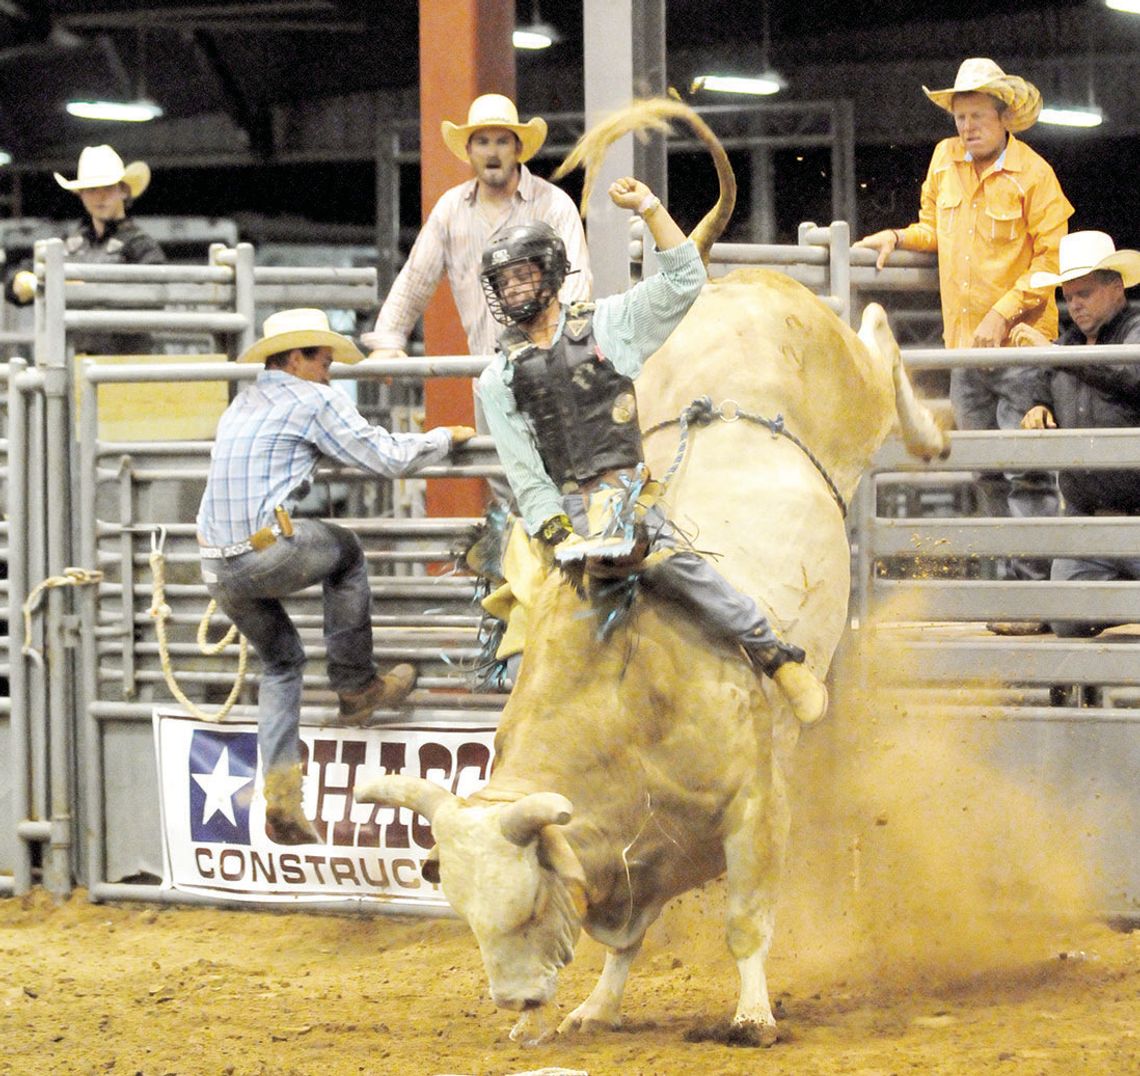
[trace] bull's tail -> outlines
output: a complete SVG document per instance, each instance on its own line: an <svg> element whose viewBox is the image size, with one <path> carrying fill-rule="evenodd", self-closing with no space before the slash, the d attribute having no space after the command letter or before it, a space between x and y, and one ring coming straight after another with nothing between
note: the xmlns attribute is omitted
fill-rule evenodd
<svg viewBox="0 0 1140 1076"><path fill-rule="evenodd" d="M585 216L594 183L608 147L625 134L634 133L640 135L645 131L671 132L671 120L681 120L688 124L709 149L716 167L719 183L718 201L693 230L690 236L697 246L706 265L712 245L723 232L734 209L736 194L736 180L726 153L716 135L690 106L671 98L653 98L635 101L592 127L582 137L554 174L556 180L581 165L585 167L586 175L584 181L581 208Z"/></svg>
<svg viewBox="0 0 1140 1076"><path fill-rule="evenodd" d="M869 349L879 354L891 367L895 391L896 411L903 440L909 452L928 461L936 457L944 459L949 455L949 441L945 432L939 428L930 411L916 396L903 363L900 349L891 329L885 311L878 303L869 303L864 311L858 336Z"/></svg>

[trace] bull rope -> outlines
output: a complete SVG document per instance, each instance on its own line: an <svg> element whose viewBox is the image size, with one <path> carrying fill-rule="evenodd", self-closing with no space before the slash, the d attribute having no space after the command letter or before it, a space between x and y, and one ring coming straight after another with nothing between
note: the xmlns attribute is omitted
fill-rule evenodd
<svg viewBox="0 0 1140 1076"><path fill-rule="evenodd" d="M216 600L211 599L197 630L196 640L201 653L207 656L219 655L237 636L239 640L238 666L234 684L227 698L216 712L211 713L201 709L187 697L177 680L170 654L166 631L166 622L173 612L165 600L165 559L163 549L166 529L160 528L152 534L152 545L149 561L153 579L150 614L155 621L155 628L159 646L162 670L168 687L179 703L197 719L214 723L221 722L235 705L244 684L248 653L248 641L233 624L221 639L214 643L208 643L209 622L217 606Z"/></svg>
<svg viewBox="0 0 1140 1076"><path fill-rule="evenodd" d="M786 428L782 414L778 414L774 419L742 411L735 400L725 400L718 406L714 406L710 396L706 395L695 399L675 418L664 420L644 431L645 436L677 424L680 430L678 448L672 463L661 481L662 488L667 488L687 453L691 425L707 425L718 418L726 422L734 422L741 419L766 428L775 436L782 436L797 446L815 467L827 485L842 514L846 519L848 507L842 495L821 462L804 442Z"/></svg>

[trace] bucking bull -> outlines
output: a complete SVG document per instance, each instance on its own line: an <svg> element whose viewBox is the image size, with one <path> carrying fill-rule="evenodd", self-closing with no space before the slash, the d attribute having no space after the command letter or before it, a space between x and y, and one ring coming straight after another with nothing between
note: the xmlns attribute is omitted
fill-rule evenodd
<svg viewBox="0 0 1140 1076"><path fill-rule="evenodd" d="M577 591L552 572L539 589L529 616L525 659L496 736L494 769L487 786L465 799L420 778L389 774L356 787L356 799L409 808L430 821L437 848L425 869L476 935L496 1005L522 1013L511 1034L516 1041L537 1042L549 1036L557 979L583 929L609 948L601 978L588 998L561 1021L559 1031L618 1027L626 977L647 929L672 897L727 873L727 943L740 972L740 998L726 1038L766 1046L778 1038L763 970L790 822L782 765L796 725L783 698L732 645L714 641L674 608L640 595L632 615L603 642ZM861 473L897 419L910 450L927 458L944 453L944 436L913 394L882 308L868 307L858 336L803 286L774 271L744 268L710 281L684 321L644 370L637 383L647 462L658 477L679 460L665 495L670 515L738 588L756 597L781 635L805 649L816 675L825 676L846 621L850 559L844 515ZM717 139L686 105L666 100L639 103L588 133L563 168L586 159L594 169L605 146L629 130L681 118L696 130L716 160L722 196L693 234L705 257L727 221L735 194L731 170ZM687 452L678 457L679 417L695 398L712 397L706 425L689 424Z"/></svg>

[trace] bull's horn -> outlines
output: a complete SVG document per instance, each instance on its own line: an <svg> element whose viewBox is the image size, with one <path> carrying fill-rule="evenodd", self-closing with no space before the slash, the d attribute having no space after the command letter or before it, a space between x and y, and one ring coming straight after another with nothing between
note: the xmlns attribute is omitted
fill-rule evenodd
<svg viewBox="0 0 1140 1076"><path fill-rule="evenodd" d="M500 815L500 830L507 840L521 847L529 843L545 825L566 825L572 817L572 805L566 797L553 792L540 792L530 794L505 808Z"/></svg>
<svg viewBox="0 0 1140 1076"><path fill-rule="evenodd" d="M354 799L358 802L374 802L392 806L406 807L423 816L430 824L438 808L445 802L455 797L451 792L425 779L404 775L385 775L354 787Z"/></svg>

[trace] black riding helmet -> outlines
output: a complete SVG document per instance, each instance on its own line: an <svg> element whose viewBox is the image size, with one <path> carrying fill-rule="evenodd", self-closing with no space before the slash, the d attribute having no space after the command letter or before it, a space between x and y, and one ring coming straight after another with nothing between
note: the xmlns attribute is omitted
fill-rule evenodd
<svg viewBox="0 0 1140 1076"><path fill-rule="evenodd" d="M505 226L494 234L483 251L481 266L481 282L492 313L496 320L504 324L527 322L542 312L557 294L569 269L564 241L549 224L540 221ZM507 304L502 288L506 269L525 263L532 263L538 267L541 275L536 291Z"/></svg>

